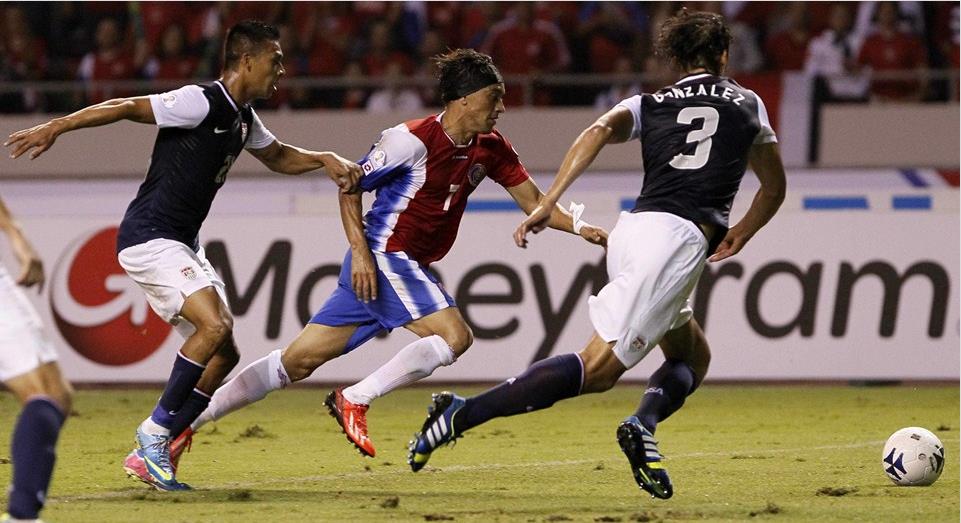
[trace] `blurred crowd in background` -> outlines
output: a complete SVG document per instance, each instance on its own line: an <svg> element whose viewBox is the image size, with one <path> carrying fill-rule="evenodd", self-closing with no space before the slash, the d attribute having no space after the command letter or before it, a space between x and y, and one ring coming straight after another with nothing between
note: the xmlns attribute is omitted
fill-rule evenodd
<svg viewBox="0 0 961 523"><path fill-rule="evenodd" d="M243 19L256 18L279 26L287 73L279 93L262 105L268 108L340 108L376 111L411 110L439 104L431 85L432 65L429 58L451 47L473 47L489 54L508 79L507 105L611 105L624 97L672 83L674 74L652 55L657 26L681 7L725 14L734 34L728 73L735 77L804 71L823 78L821 88L828 98L851 101L933 101L957 98L957 85L933 77L930 71L957 71L959 64L959 3L955 2L370 2L10 2L0 4L0 85L0 112L65 111L109 98L157 91L110 86L116 80L153 80L164 87L212 79L219 75L222 40L227 28ZM52 91L27 82L18 90L10 82L66 81L83 81L80 88ZM621 82L592 85L563 75L587 78L620 75ZM290 79L339 79L332 84L289 81ZM530 78L552 78L556 81L538 84Z"/></svg>

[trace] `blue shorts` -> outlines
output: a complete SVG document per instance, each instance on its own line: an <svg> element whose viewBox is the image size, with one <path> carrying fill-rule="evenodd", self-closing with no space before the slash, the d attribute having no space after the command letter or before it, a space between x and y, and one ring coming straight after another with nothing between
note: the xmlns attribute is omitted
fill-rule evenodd
<svg viewBox="0 0 961 523"><path fill-rule="evenodd" d="M439 281L424 267L401 252L384 253L372 252L377 268L377 299L367 303L362 302L353 291L351 283L351 250L347 251L339 277L338 286L318 312L312 317L309 323L332 326L358 325L358 329L348 341L344 353L349 352L385 330L391 330L433 313L455 305L453 298L448 295Z"/></svg>

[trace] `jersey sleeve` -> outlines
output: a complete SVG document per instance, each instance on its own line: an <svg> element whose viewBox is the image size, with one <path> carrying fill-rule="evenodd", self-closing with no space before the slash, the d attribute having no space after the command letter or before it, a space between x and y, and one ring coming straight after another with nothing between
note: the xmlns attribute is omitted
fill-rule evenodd
<svg viewBox="0 0 961 523"><path fill-rule="evenodd" d="M777 138L775 132L771 126L766 108L761 98L757 94L752 92L757 100L758 119L760 124L760 129L754 140L753 144L777 143Z"/></svg>
<svg viewBox="0 0 961 523"><path fill-rule="evenodd" d="M210 108L209 102L203 92L202 87L195 85L188 85L178 89L148 96L156 122L159 128L173 127L188 128L196 128L206 117Z"/></svg>
<svg viewBox="0 0 961 523"><path fill-rule="evenodd" d="M268 146L276 140L275 136L265 127L256 112L252 110L252 123L248 139L245 145L245 149L262 149Z"/></svg>
<svg viewBox="0 0 961 523"><path fill-rule="evenodd" d="M426 147L418 138L405 130L397 128L390 128L383 132L380 139L359 162L363 175L360 181L361 191L368 192L376 190L399 176L408 174L416 167L426 161Z"/></svg>
<svg viewBox="0 0 961 523"><path fill-rule="evenodd" d="M513 187L525 182L530 178L529 174L521 162L518 154L510 142L506 138L498 133L500 140L500 146L504 149L498 153L500 160L490 176L492 180L506 188Z"/></svg>
<svg viewBox="0 0 961 523"><path fill-rule="evenodd" d="M632 140L639 138L641 133L641 119L642 95L636 95L620 101L615 107L622 107L628 109L631 113L633 117L633 125L629 139Z"/></svg>

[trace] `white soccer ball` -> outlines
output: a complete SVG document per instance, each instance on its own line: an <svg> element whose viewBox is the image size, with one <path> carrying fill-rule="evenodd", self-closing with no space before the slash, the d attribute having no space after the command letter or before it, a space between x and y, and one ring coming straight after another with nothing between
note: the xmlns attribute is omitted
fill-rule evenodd
<svg viewBox="0 0 961 523"><path fill-rule="evenodd" d="M941 475L944 465L944 449L942 443L936 435L926 429L918 427L907 427L897 431L890 436L885 445L882 456L882 466L886 474L897 486L924 486L933 484Z"/></svg>

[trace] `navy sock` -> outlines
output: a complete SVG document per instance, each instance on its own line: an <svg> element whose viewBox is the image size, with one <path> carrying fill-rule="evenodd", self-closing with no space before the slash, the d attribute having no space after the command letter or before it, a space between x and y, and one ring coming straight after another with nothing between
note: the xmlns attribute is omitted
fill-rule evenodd
<svg viewBox="0 0 961 523"><path fill-rule="evenodd" d="M583 366L579 356L573 353L551 357L537 362L516 378L512 378L493 388L477 396L468 399L453 421L455 432L460 433L494 418L514 415L542 409L549 407L557 401L576 396L580 393L583 377Z"/></svg>
<svg viewBox="0 0 961 523"><path fill-rule="evenodd" d="M165 389L151 416L154 422L165 428L170 429L177 414L184 405L200 378L205 367L186 358L179 351Z"/></svg>
<svg viewBox="0 0 961 523"><path fill-rule="evenodd" d="M175 439L206 409L212 397L195 388L187 399L183 406L177 413L170 427L170 436L171 440Z"/></svg>
<svg viewBox="0 0 961 523"><path fill-rule="evenodd" d="M681 360L673 359L667 359L651 376L648 382L648 386L638 409L635 414L644 426L654 434L658 422L663 421L676 411L684 404L686 397L694 391L695 376L691 367Z"/></svg>
<svg viewBox="0 0 961 523"><path fill-rule="evenodd" d="M36 519L44 504L56 457L55 448L59 433L65 419L64 413L47 398L36 398L27 402L20 415L14 430L11 447L13 462L13 480L8 502L8 512L14 519Z"/></svg>

